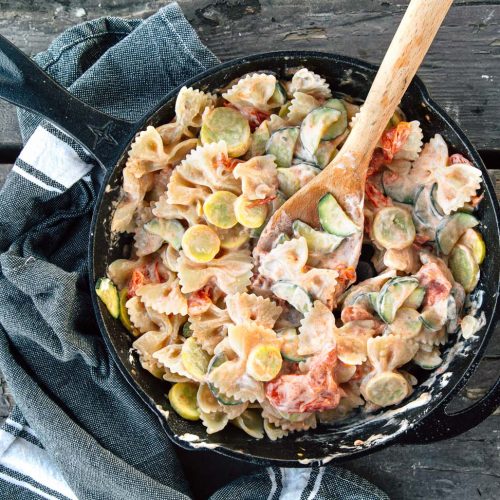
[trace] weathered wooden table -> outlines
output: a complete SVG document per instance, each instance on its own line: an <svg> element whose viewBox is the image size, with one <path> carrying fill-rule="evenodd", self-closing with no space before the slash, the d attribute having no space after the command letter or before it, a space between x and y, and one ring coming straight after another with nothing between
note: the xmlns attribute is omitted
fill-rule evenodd
<svg viewBox="0 0 500 500"><path fill-rule="evenodd" d="M312 49L335 52L379 63L408 2L372 0L316 0L312 1L272 0L227 1L180 0L180 5L206 45L224 60L255 52L284 49ZM500 158L499 140L500 80L500 0L456 0L419 73L432 95L462 127L483 156L494 177ZM365 477L386 491L392 498L411 499L500 499L500 410L482 424L459 437L431 445L413 446L395 446L355 461L346 462L344 466ZM0 0L0 32L30 55L45 49L53 37L73 24L101 16L148 17L167 2L156 0L141 2L126 0ZM253 468L245 464L220 458L206 452L188 453L181 450L180 455L187 473L199 498L204 498L220 484ZM478 371L454 403L455 407L465 407L483 395L497 375L500 356L500 329L496 334ZM0 101L0 185L22 146L14 109ZM6 410L0 399L0 413Z"/></svg>

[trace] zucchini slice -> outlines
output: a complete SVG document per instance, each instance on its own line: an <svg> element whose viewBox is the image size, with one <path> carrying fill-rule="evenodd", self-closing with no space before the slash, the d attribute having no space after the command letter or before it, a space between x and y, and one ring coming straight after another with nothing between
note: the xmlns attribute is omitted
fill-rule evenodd
<svg viewBox="0 0 500 500"><path fill-rule="evenodd" d="M209 388L214 396L221 404L229 406L233 406L237 405L242 404L242 401L239 401L231 397L229 397L221 393L212 383L208 383ZM207 375L215 368L216 368L224 363L229 360L223 352L214 356L210 361L207 370Z"/></svg>
<svg viewBox="0 0 500 500"><path fill-rule="evenodd" d="M287 94L285 89L283 85L278 81L277 81L275 85L275 90L268 102L268 106L269 105L275 108L284 105L287 100Z"/></svg>
<svg viewBox="0 0 500 500"><path fill-rule="evenodd" d="M458 244L462 244L471 250L473 256L475 261L480 265L484 260L486 253L486 246L484 241L479 231L472 229L467 229L458 241Z"/></svg>
<svg viewBox="0 0 500 500"><path fill-rule="evenodd" d="M301 236L305 238L307 242L308 250L315 253L326 254L331 253L340 245L343 240L343 238L325 232L317 231L307 224L299 220L295 220L292 225L294 236L299 237Z"/></svg>
<svg viewBox="0 0 500 500"><path fill-rule="evenodd" d="M334 159L338 152L337 146L334 141L322 141L319 145L315 153L315 157L316 163L322 170Z"/></svg>
<svg viewBox="0 0 500 500"><path fill-rule="evenodd" d="M445 215L439 204L437 200L437 191L438 185L439 184L435 183L431 186L430 193L430 206L432 211L436 217L441 218L445 216Z"/></svg>
<svg viewBox="0 0 500 500"><path fill-rule="evenodd" d="M439 348L435 347L429 352L420 349L413 358L413 362L422 368L426 370L432 370L436 368L441 365L442 361Z"/></svg>
<svg viewBox="0 0 500 500"><path fill-rule="evenodd" d="M251 143L251 130L247 119L238 111L232 108L226 107L217 107L209 111L204 117L200 134L200 139L203 145L220 141L224 141L227 146L228 155L232 157L237 157L241 156L247 152Z"/></svg>
<svg viewBox="0 0 500 500"><path fill-rule="evenodd" d="M191 323L188 321L186 321L183 326L181 331L181 335L186 339L191 337L193 332L191 328Z"/></svg>
<svg viewBox="0 0 500 500"><path fill-rule="evenodd" d="M182 238L182 248L187 257L194 262L203 263L211 261L220 250L220 240L217 234L213 229L206 225L198 224L188 228L185 232Z"/></svg>
<svg viewBox="0 0 500 500"><path fill-rule="evenodd" d="M293 165L288 168L278 168L277 171L279 186L279 188L286 197L289 198L310 180L320 173L320 169L308 164L302 163L297 165Z"/></svg>
<svg viewBox="0 0 500 500"><path fill-rule="evenodd" d="M320 200L318 204L318 210L320 222L323 229L329 233L341 237L348 237L360 231L360 229L348 216L331 193L326 193Z"/></svg>
<svg viewBox="0 0 500 500"><path fill-rule="evenodd" d="M436 239L439 251L445 255L449 255L455 245L464 233L469 229L478 225L479 221L471 214L460 212L456 212L448 217L444 218L439 225L436 232Z"/></svg>
<svg viewBox="0 0 500 500"><path fill-rule="evenodd" d="M446 322L448 318L448 301L443 302L438 302L431 306L425 306L420 315L420 320L426 329L433 331L439 331L443 327Z"/></svg>
<svg viewBox="0 0 500 500"><path fill-rule="evenodd" d="M423 302L425 295L425 289L419 286L412 292L404 302L402 307L413 308L411 309L416 309L420 308Z"/></svg>
<svg viewBox="0 0 500 500"><path fill-rule="evenodd" d="M389 323L393 322L399 309L410 295L419 285L418 279L413 277L395 277L385 283L379 293L377 299L377 312L384 322Z"/></svg>
<svg viewBox="0 0 500 500"><path fill-rule="evenodd" d="M129 316L128 311L126 307L126 303L128 299L128 288L123 288L119 294L119 302L120 306L119 313L119 318L124 327L131 333L133 333L134 329Z"/></svg>
<svg viewBox="0 0 500 500"><path fill-rule="evenodd" d="M203 212L208 222L221 229L229 229L235 226L237 223L236 217L234 211L234 203L238 197L234 193L227 191L217 191L208 196L203 205Z"/></svg>
<svg viewBox="0 0 500 500"><path fill-rule="evenodd" d="M285 281L279 281L271 286L272 293L277 297L287 302L298 311L304 314L310 311L312 307L312 301L308 293L301 287L293 283Z"/></svg>
<svg viewBox="0 0 500 500"><path fill-rule="evenodd" d="M381 179L384 194L397 202L408 204L413 204L415 200L415 195L416 187L407 176L402 176L387 169L383 173Z"/></svg>
<svg viewBox="0 0 500 500"><path fill-rule="evenodd" d="M299 127L286 127L278 130L272 134L267 143L266 148L266 154L272 155L274 156L277 167L282 168L287 168L291 166L297 140L299 136Z"/></svg>
<svg viewBox="0 0 500 500"><path fill-rule="evenodd" d="M307 357L298 354L299 341L299 337L295 328L286 328L276 333L283 342L281 348L281 354L284 359L291 362L301 362L306 361Z"/></svg>
<svg viewBox="0 0 500 500"><path fill-rule="evenodd" d="M348 124L348 117L346 108L343 102L339 99L332 98L327 100L324 105L329 108L334 109L340 112L340 116L337 121L333 123L330 127L327 132L328 137L325 137L324 140L330 139L334 139L339 136L343 134L347 128Z"/></svg>
<svg viewBox="0 0 500 500"><path fill-rule="evenodd" d="M449 258L449 265L455 280L463 286L464 290L468 293L472 292L477 285L480 273L479 266L474 257L471 250L464 245L456 244L452 251Z"/></svg>
<svg viewBox="0 0 500 500"><path fill-rule="evenodd" d="M117 289L113 282L108 278L99 278L96 284L95 289L97 295L101 300L104 304L113 318L118 319L120 314L120 303L119 294Z"/></svg>
<svg viewBox="0 0 500 500"><path fill-rule="evenodd" d="M252 437L256 439L262 439L264 436L264 431L263 420L260 414L257 410L253 409L247 409L240 415L231 421L234 425L242 430Z"/></svg>
<svg viewBox="0 0 500 500"><path fill-rule="evenodd" d="M183 418L187 420L194 421L199 420L200 414L197 404L197 395L198 387L195 383L179 382L172 386L168 394L169 401L173 409Z"/></svg>
<svg viewBox="0 0 500 500"><path fill-rule="evenodd" d="M394 372L383 372L377 374L370 379L364 388L364 395L369 401L379 406L384 407L394 405L399 403L409 394L409 385L405 378L401 374Z"/></svg>
<svg viewBox="0 0 500 500"><path fill-rule="evenodd" d="M442 217L437 214L436 210L432 207L431 194L431 187L427 186L422 186L416 190L413 211L413 218L417 231L430 237L433 242L435 235L435 229L442 219Z"/></svg>
<svg viewBox="0 0 500 500"><path fill-rule="evenodd" d="M409 212L403 208L390 206L380 209L376 214L372 225L373 236L376 242L386 249L401 249L406 248L412 244L416 235L415 227Z"/></svg>
<svg viewBox="0 0 500 500"><path fill-rule="evenodd" d="M406 339L410 339L416 337L420 332L422 328L422 323L419 318L420 314L414 309L406 307L400 307L397 312L394 320L389 327L389 331L394 334L403 336Z"/></svg>
<svg viewBox="0 0 500 500"><path fill-rule="evenodd" d="M216 231L220 240L220 244L221 248L229 250L238 249L247 242L250 238L250 231L238 224L229 229L217 229Z"/></svg>
<svg viewBox="0 0 500 500"><path fill-rule="evenodd" d="M253 205L251 201L247 199L244 195L240 195L234 202L234 213L237 220L242 226L252 229L260 228L266 220L268 209L265 204L257 205Z"/></svg>
<svg viewBox="0 0 500 500"><path fill-rule="evenodd" d="M203 381L209 365L210 357L195 340L191 335L183 344L181 351L181 360L184 367L189 374L197 381Z"/></svg>
<svg viewBox="0 0 500 500"><path fill-rule="evenodd" d="M251 139L251 144L249 152L249 157L260 156L265 154L266 146L269 140L271 135L268 121L264 121L253 133Z"/></svg>
<svg viewBox="0 0 500 500"><path fill-rule="evenodd" d="M258 381L267 382L275 378L279 373L281 369L283 360L279 348L273 345L267 344L257 344L250 352L247 359L246 368L247 373L253 378Z"/></svg>
<svg viewBox="0 0 500 500"><path fill-rule="evenodd" d="M315 153L319 145L322 140L330 140L337 137L338 128L335 126L337 122L341 121L342 113L336 109L325 106L321 106L311 111L304 119L300 128L300 139L302 147L311 155Z"/></svg>
<svg viewBox="0 0 500 500"><path fill-rule="evenodd" d="M155 218L144 225L144 229L150 233L159 236L177 250L180 250L183 237L185 230L180 221L173 219L171 220Z"/></svg>

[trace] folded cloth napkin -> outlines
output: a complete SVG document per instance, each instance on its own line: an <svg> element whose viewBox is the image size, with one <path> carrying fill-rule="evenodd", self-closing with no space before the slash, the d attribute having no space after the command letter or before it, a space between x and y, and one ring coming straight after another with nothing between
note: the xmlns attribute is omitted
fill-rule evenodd
<svg viewBox="0 0 500 500"><path fill-rule="evenodd" d="M90 301L86 259L91 213L104 172L81 147L40 117L21 111L19 115L25 145L0 194L0 365L18 406L0 430L0 498L150 499L188 499L192 494L174 450L158 421L123 378L108 355L98 331ZM180 83L219 61L204 47L176 4L170 4L144 22L105 17L71 28L56 39L47 51L35 57L36 62L79 98L104 111L128 119L137 119ZM346 471L331 467L294 469L260 468L216 491L212 499L288 498L323 498L364 499L387 498L378 488ZM210 461L220 460L213 453Z"/></svg>

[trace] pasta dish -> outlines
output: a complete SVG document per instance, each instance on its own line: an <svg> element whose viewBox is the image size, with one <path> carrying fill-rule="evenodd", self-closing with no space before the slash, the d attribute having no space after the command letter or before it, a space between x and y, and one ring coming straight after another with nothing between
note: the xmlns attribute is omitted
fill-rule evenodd
<svg viewBox="0 0 500 500"><path fill-rule="evenodd" d="M452 154L439 133L425 143L419 121L409 121L398 107L381 138L369 165L364 204L364 228L354 224L331 193L322 197L317 206L320 225L314 228L300 220L293 221L293 232L280 234L269 253L254 252L257 240L274 211L331 162L351 131L362 103L332 90L324 78L305 68L293 69L285 80L270 72L247 73L216 95L185 87L177 95L174 121L157 127L149 126L132 142L123 176L120 199L114 211L110 230L133 235L132 254L109 264L107 275L98 281L95 289L113 317L119 319L134 339L133 346L144 369L165 382L171 407L186 420L201 420L209 434L219 432L230 423L254 437L275 440L287 434L338 421L358 410L371 411L398 404L413 393L419 372L436 369L442 362L441 351L451 335L473 335L480 321L466 311L466 298L477 284L486 249L474 212L480 201L481 172L460 154ZM350 238L363 233L363 268L355 269L342 264L342 252L348 251Z"/></svg>

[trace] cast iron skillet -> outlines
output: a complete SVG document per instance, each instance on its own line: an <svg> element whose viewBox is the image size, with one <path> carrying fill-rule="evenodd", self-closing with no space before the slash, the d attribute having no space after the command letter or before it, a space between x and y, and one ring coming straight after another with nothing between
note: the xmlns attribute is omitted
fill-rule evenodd
<svg viewBox="0 0 500 500"><path fill-rule="evenodd" d="M481 279L474 295L477 300L484 298L479 308L486 321L478 335L464 342L454 335L444 350L444 364L432 373L413 370L420 382L411 398L394 408L369 416L357 415L336 425L322 426L305 433L293 434L277 442L265 439L258 441L231 427L209 437L200 423L187 422L171 411L166 395L168 386L142 369L135 354L129 352L132 340L120 323L112 318L96 297L93 285L98 277L105 275L108 264L117 258L122 257L128 241L123 237L112 244L108 225L118 196L128 147L136 132L150 125L157 126L173 119L176 89L166 96L159 105L140 121L131 123L103 114L70 95L6 40L0 37L0 95L11 102L42 115L68 133L89 150L107 171L94 211L89 248L89 285L99 326L110 353L126 379L138 393L147 407L158 416L166 433L175 443L186 448L212 448L225 455L257 463L275 463L292 466L352 458L394 443L427 443L455 436L475 426L491 414L500 402L500 378L483 398L467 409L451 414L445 410L452 398L467 381L478 364L496 324L499 283L499 268L496 263L500 257L499 220L500 211L493 187L481 159L462 131L430 97L421 81L416 77L402 100L402 107L407 116L420 121L426 140L438 132L443 135L451 150L465 155L484 173L484 196L478 213L487 247L486 258L481 269ZM213 90L248 72L270 69L283 77L288 68L304 65L325 77L333 89L360 98L365 98L377 67L355 59L326 53L293 51L259 54L231 61L209 70L188 81L186 85L205 90ZM157 410L157 405L168 410L167 419Z"/></svg>

